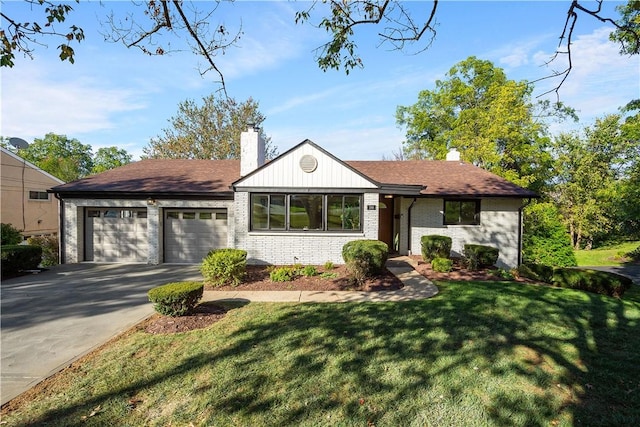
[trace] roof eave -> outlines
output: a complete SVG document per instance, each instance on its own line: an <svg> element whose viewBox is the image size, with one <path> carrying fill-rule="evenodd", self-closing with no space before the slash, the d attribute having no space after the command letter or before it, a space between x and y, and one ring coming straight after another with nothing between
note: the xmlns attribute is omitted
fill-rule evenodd
<svg viewBox="0 0 640 427"><path fill-rule="evenodd" d="M163 192L151 191L147 192L113 191L53 191L56 189L49 189L48 192L53 193L64 199L80 199L84 198L103 199L138 199L142 200L151 198L160 200L167 199L213 200L233 200L234 196L232 191L202 192Z"/></svg>

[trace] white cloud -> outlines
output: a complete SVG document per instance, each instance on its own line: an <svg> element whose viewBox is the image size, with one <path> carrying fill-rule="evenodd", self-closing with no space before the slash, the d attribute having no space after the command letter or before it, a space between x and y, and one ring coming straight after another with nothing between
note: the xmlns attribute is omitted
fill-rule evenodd
<svg viewBox="0 0 640 427"><path fill-rule="evenodd" d="M259 71L276 68L288 60L306 54L307 43L311 35L308 28L294 24L294 11L288 8L277 7L263 11L262 6L255 10L245 9L249 5L238 3L239 10L251 10L243 16L242 34L237 44L222 55L217 56L216 61L228 80L256 74Z"/></svg>
<svg viewBox="0 0 640 427"><path fill-rule="evenodd" d="M37 69L29 63L22 63L14 69L3 71L2 80L1 131L3 136L16 136L28 139L42 136L49 132L71 135L114 128L117 124L113 116L117 114L141 109L146 107L135 99L135 94L130 91L118 89L101 87L100 82L95 79L87 77L78 79L62 78L55 72L46 72L42 70L56 70L55 66L48 68L41 67Z"/></svg>

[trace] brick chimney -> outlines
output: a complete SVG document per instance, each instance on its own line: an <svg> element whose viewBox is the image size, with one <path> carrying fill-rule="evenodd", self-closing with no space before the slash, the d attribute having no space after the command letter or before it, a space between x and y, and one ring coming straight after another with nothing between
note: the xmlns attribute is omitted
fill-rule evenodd
<svg viewBox="0 0 640 427"><path fill-rule="evenodd" d="M247 131L241 132L240 147L241 176L245 176L257 169L265 163L265 143L260 134L260 128L249 122Z"/></svg>

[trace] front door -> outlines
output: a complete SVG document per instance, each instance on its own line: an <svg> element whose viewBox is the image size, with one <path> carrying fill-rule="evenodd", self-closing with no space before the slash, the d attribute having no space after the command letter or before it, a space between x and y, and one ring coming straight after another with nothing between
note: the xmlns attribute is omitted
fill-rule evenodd
<svg viewBox="0 0 640 427"><path fill-rule="evenodd" d="M388 245L390 253L394 250L393 237L393 213L394 209L393 202L393 198L386 198L382 195L380 195L379 204L379 224L378 239Z"/></svg>

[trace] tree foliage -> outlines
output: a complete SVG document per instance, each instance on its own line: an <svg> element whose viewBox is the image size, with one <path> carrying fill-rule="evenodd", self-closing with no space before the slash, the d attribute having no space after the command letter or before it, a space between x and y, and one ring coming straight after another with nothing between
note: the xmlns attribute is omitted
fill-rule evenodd
<svg viewBox="0 0 640 427"><path fill-rule="evenodd" d="M99 148L94 156L90 145L82 143L76 139L71 139L66 136L48 132L43 139L36 138L26 149L17 150L17 154L24 159L32 163L41 169L66 182L75 180L126 164L131 162L131 155L126 150L115 147L107 147Z"/></svg>
<svg viewBox="0 0 640 427"><path fill-rule="evenodd" d="M56 39L62 42L58 47L60 60L68 60L72 65L75 61L75 52L72 46L72 42L80 42L85 39L83 29L75 25L70 25L67 31L55 29L56 25L64 23L69 15L73 10L72 6L67 3L61 3L57 4L51 1L43 0L24 0L32 6L32 11L42 11L37 6L44 6L44 16L38 19L34 18L32 22L17 22L1 11L2 27L0 31L0 43L1 47L0 60L0 67L14 67L15 53L21 53L33 59L33 45L41 45L40 39L44 37ZM75 0L77 4L80 0Z"/></svg>
<svg viewBox="0 0 640 427"><path fill-rule="evenodd" d="M611 40L619 43L620 47L620 53L625 54L632 55L640 53L640 0L631 0L624 4L619 4L616 8L620 14L620 18L616 22L616 28L610 35Z"/></svg>
<svg viewBox="0 0 640 427"><path fill-rule="evenodd" d="M549 202L541 202L527 206L524 211L523 258L523 262L551 266L567 267L576 265L576 260L570 238L563 223L562 218L556 206Z"/></svg>
<svg viewBox="0 0 640 427"><path fill-rule="evenodd" d="M36 165L41 169L66 182L72 181L84 177L90 173L93 167L92 152L91 146L83 144L76 139L70 139L65 135L59 135L52 133L47 133L43 139L37 138L27 148L18 150L18 155L28 161Z"/></svg>
<svg viewBox="0 0 640 427"><path fill-rule="evenodd" d="M413 4L396 0L315 0L310 4L305 2L294 18L297 23L316 22L316 26L329 34L329 41L316 49L316 61L321 69L343 69L347 73L354 68L364 66L356 42L358 30L369 27L376 29L382 46L404 51L408 46L418 52L428 49L436 36L438 0ZM212 70L218 77L221 89L226 94L223 72L216 63L216 57L237 44L242 35L242 30L231 31L224 25L213 25L221 1L189 2L162 0L152 0L147 2L133 3L124 16L111 12L104 21L108 29L104 35L106 40L123 43L127 48L138 48L146 55L162 55L172 52L171 41L185 42L194 54L204 59L205 67L199 71L202 75ZM1 66L13 66L16 52L32 56L34 45L42 44L41 39L58 38L64 42L58 46L61 60L74 61L75 53L70 43L84 40L83 29L76 25L71 25L68 31L53 30L53 24L65 22L73 10L68 3L56 3L49 0L25 0L35 11L44 6L44 18L40 21L20 23L0 11L3 27L0 31L2 50ZM622 53L637 54L640 46L640 34L638 16L640 5L639 0L629 0L618 8L620 18L602 15L602 0L596 0L596 9L590 9L586 1L572 0L569 5L556 56L567 56L567 67L549 77L562 77L561 85L572 69L571 52L572 37L579 15L586 15L612 25L611 39L620 44Z"/></svg>
<svg viewBox="0 0 640 427"><path fill-rule="evenodd" d="M191 99L179 103L177 115L168 120L172 126L163 130L163 135L151 139L150 144L142 149L145 155L150 158L220 159L235 159L240 157L240 134L247 129L249 123L259 126L266 119L259 110L259 103L250 98L243 102L239 102L232 98L218 96L213 94L203 98L201 106ZM276 153L275 148L271 146L270 140L261 129L262 136L265 140L267 158L273 158Z"/></svg>
<svg viewBox="0 0 640 427"><path fill-rule="evenodd" d="M552 117L560 118L574 117L573 111L560 103L553 105L547 102L532 103L531 98L532 87L524 81L518 82L508 79L502 69L494 66L490 61L470 57L451 68L445 80L436 80L435 90L424 90L419 93L417 104L398 107L396 116L398 124L406 126L407 131L404 149L408 158L444 159L449 149L456 148L464 160L491 171L527 188L539 191L547 177L551 158L547 150L549 143L546 125L541 119Z"/></svg>
<svg viewBox="0 0 640 427"><path fill-rule="evenodd" d="M570 232L573 246L577 249L583 246L590 248L595 239L601 239L608 235L620 233L621 222L629 213L624 211L624 207L631 211L633 206L637 206L637 199L632 199L634 194L633 184L640 155L640 143L637 139L633 140L627 138L630 132L634 132L634 126L625 127L619 115L609 115L596 120L593 126L585 127L582 133L564 133L558 136L554 143L556 180L552 196L558 205Z"/></svg>
<svg viewBox="0 0 640 427"><path fill-rule="evenodd" d="M95 174L131 163L133 157L124 149L119 149L114 146L109 147L102 147L97 150L93 158L93 164L91 173Z"/></svg>

